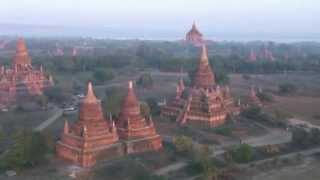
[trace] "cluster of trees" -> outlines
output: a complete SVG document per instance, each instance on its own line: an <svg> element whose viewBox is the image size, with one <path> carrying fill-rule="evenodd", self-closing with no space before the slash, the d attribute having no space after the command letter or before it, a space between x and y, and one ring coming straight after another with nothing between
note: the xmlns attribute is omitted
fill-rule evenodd
<svg viewBox="0 0 320 180"><path fill-rule="evenodd" d="M152 77L150 73L145 73L141 75L138 79L136 83L139 86L145 88L152 88L153 86L153 81Z"/></svg>
<svg viewBox="0 0 320 180"><path fill-rule="evenodd" d="M195 175L196 174L200 174L202 179L207 180L217 180L219 175L218 169L217 168L211 156L213 153L212 148L211 148L207 145L198 145L200 144L195 145L192 139L192 138L185 136L179 136L175 137L173 142L175 149L176 153L180 154L179 155L187 157L189 160L188 166L187 167L188 173Z"/></svg>
<svg viewBox="0 0 320 180"><path fill-rule="evenodd" d="M253 147L247 144L242 144L237 146L236 146L228 150L225 155L225 159L229 162L246 163L247 163L253 160L254 156L254 152Z"/></svg>
<svg viewBox="0 0 320 180"><path fill-rule="evenodd" d="M317 128L313 128L310 130L308 130L302 127L297 127L292 130L292 144L298 147L306 148L307 147L313 145L319 145L320 143L320 130Z"/></svg>
<svg viewBox="0 0 320 180"><path fill-rule="evenodd" d="M279 84L278 89L278 93L282 95L287 95L295 93L297 90L297 86L291 83L281 83L283 84Z"/></svg>
<svg viewBox="0 0 320 180"><path fill-rule="evenodd" d="M13 146L9 151L5 153L4 157L1 158L0 165L1 169L9 169L7 168L13 169L20 170L37 166L44 164L46 161L46 156L53 148L53 141L50 136L39 132L36 132L25 130L17 133L13 136L14 143Z"/></svg>
<svg viewBox="0 0 320 180"><path fill-rule="evenodd" d="M263 123L273 126L280 127L286 127L286 122L283 120L285 120L287 115L283 115L285 114L279 112L275 112L275 114L273 114L263 111L260 107L256 106L253 106L241 112L240 117L252 120Z"/></svg>

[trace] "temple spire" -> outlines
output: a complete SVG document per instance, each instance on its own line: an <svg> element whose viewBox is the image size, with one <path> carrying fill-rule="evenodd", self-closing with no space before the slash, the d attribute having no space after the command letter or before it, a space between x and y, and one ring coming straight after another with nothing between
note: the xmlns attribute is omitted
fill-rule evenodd
<svg viewBox="0 0 320 180"><path fill-rule="evenodd" d="M19 38L17 41L16 47L16 51L15 56L13 59L12 66L15 67L17 65L24 67L31 66L31 60L28 54L27 48L25 42L23 38Z"/></svg>
<svg viewBox="0 0 320 180"><path fill-rule="evenodd" d="M69 125L67 120L66 119L64 126L64 134L68 134L69 132Z"/></svg>
<svg viewBox="0 0 320 180"><path fill-rule="evenodd" d="M201 54L201 61L204 65L208 65L209 63L208 54L207 49L205 44L202 45Z"/></svg>
<svg viewBox="0 0 320 180"><path fill-rule="evenodd" d="M94 103L98 101L93 91L92 83L90 82L88 83L87 94L84 100L85 103Z"/></svg>

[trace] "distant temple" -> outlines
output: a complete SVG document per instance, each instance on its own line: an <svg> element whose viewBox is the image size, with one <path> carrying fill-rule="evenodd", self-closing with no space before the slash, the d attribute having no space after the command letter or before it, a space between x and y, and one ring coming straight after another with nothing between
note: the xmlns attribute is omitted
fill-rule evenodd
<svg viewBox="0 0 320 180"><path fill-rule="evenodd" d="M262 103L257 95L256 88L255 90L254 86L251 86L250 91L248 97L248 105L251 106L260 106L258 107L262 106Z"/></svg>
<svg viewBox="0 0 320 180"><path fill-rule="evenodd" d="M265 46L261 55L262 60L263 59L271 62L275 60L274 56L273 55L272 51L271 51L266 47Z"/></svg>
<svg viewBox="0 0 320 180"><path fill-rule="evenodd" d="M184 124L188 123L193 124L198 124L209 127L215 127L225 123L228 115L235 114L239 112L239 108L234 105L233 98L231 97L229 87L221 87L216 84L214 74L209 63L206 47L205 45L202 45L202 50L201 57L199 61L197 69L194 75L191 87L187 88L184 86L182 78L178 83L176 91L176 96L167 104L162 107L161 112L162 116L174 117L179 124Z"/></svg>
<svg viewBox="0 0 320 180"><path fill-rule="evenodd" d="M21 97L37 95L41 95L43 93L43 89L47 87L53 86L54 82L51 76L46 77L42 66L38 69L34 68L31 63L31 58L29 57L25 42L21 37L17 42L16 52L12 62L11 68L6 68L2 65L0 69L0 105L5 106L17 100L17 98Z"/></svg>
<svg viewBox="0 0 320 180"><path fill-rule="evenodd" d="M161 137L157 134L151 117L146 118L141 116L140 105L138 101L134 92L132 81L130 80L127 94L123 101L120 114L117 123L118 132L120 139L124 142L125 146L125 150L127 154L147 151L158 150L162 148L162 142Z"/></svg>
<svg viewBox="0 0 320 180"><path fill-rule="evenodd" d="M251 49L249 57L249 61L252 62L258 61L257 60L257 56L253 49Z"/></svg>
<svg viewBox="0 0 320 180"><path fill-rule="evenodd" d="M118 156L122 155L122 147L118 140L119 140L116 129L115 122L111 119L106 119L104 118L100 100L97 99L93 91L92 85L90 82L88 85L88 91L86 96L83 100L80 105L79 120L74 124L69 127L67 120L64 126L64 130L62 134L61 140L57 142L57 146L56 150L58 156L64 159L74 162L74 163L84 167L89 167L95 164L97 160L103 156L105 158L109 158Z"/></svg>
<svg viewBox="0 0 320 180"><path fill-rule="evenodd" d="M147 120L140 115L140 106L137 100L132 87L132 82L130 82L128 93L124 100L118 122L117 123L112 118L106 119L104 118L100 100L97 99L93 91L92 84L88 83L88 91L86 96L81 103L80 106L79 120L74 124L69 127L67 120L65 123L61 139L57 143L56 149L58 157L68 160L83 167L91 167L100 159L108 159L118 157L127 154L143 152L147 151L158 150L162 148L162 141L160 136L156 132L151 117Z"/></svg>
<svg viewBox="0 0 320 180"><path fill-rule="evenodd" d="M195 45L193 46L201 47L204 43L203 35L202 34L197 28L195 23L194 22L191 29L186 35L186 42Z"/></svg>

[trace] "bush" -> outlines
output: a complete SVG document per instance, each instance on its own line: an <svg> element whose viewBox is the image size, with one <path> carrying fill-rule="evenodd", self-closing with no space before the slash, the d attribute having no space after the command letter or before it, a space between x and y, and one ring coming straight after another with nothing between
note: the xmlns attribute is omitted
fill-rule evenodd
<svg viewBox="0 0 320 180"><path fill-rule="evenodd" d="M251 78L251 76L247 74L243 74L242 77L244 80L250 80Z"/></svg>
<svg viewBox="0 0 320 180"><path fill-rule="evenodd" d="M183 136L176 136L173 141L173 143L175 146L176 152L184 154L192 152L193 148L193 142L192 138L185 136L181 135Z"/></svg>
<svg viewBox="0 0 320 180"><path fill-rule="evenodd" d="M13 147L7 154L4 158L3 162L2 162L4 167L7 168L20 169L32 167L36 166L40 164L45 161L45 156L48 152L48 148L49 149L47 144L46 139L40 132L34 132L24 130L24 131L20 132L14 136L14 145Z"/></svg>
<svg viewBox="0 0 320 180"><path fill-rule="evenodd" d="M226 136L231 136L232 134L232 129L229 127L219 127L215 129L214 128L214 132L221 135Z"/></svg>
<svg viewBox="0 0 320 180"><path fill-rule="evenodd" d="M231 150L231 155L233 160L238 163L246 163L250 162L253 158L253 149L250 145L246 144L243 144L236 147Z"/></svg>
<svg viewBox="0 0 320 180"><path fill-rule="evenodd" d="M150 115L150 109L149 105L145 102L141 102L140 104L141 114L143 117L149 117Z"/></svg>
<svg viewBox="0 0 320 180"><path fill-rule="evenodd" d="M282 83L284 84L280 84L278 87L278 91L280 95L281 94L283 95L295 93L297 91L297 87L293 84L289 83Z"/></svg>
<svg viewBox="0 0 320 180"><path fill-rule="evenodd" d="M316 145L320 144L320 130L316 128L313 128L309 131L302 127L297 127L292 130L292 141L293 145L303 148L307 147L311 145Z"/></svg>
<svg viewBox="0 0 320 180"><path fill-rule="evenodd" d="M145 88L149 88L153 87L153 81L152 77L150 73L145 73L143 74L139 77L137 81L137 85L142 87Z"/></svg>
<svg viewBox="0 0 320 180"><path fill-rule="evenodd" d="M152 114L155 115L159 115L160 113L160 108L158 104L156 99L154 98L147 98L146 101L150 108Z"/></svg>
<svg viewBox="0 0 320 180"><path fill-rule="evenodd" d="M257 96L262 102L273 102L273 96L269 93L263 92L259 92L258 91Z"/></svg>
<svg viewBox="0 0 320 180"><path fill-rule="evenodd" d="M98 69L94 71L93 76L95 82L98 83L103 83L107 81L112 80L114 78L114 74L112 70L110 69Z"/></svg>

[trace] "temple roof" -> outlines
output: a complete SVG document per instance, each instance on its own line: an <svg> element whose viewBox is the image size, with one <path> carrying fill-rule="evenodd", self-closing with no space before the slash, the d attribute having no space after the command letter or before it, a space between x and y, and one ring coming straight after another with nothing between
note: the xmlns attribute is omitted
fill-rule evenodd
<svg viewBox="0 0 320 180"><path fill-rule="evenodd" d="M25 42L23 38L19 38L17 41L16 50L15 56L13 60L13 66L17 65L21 65L23 66L27 65L31 65L31 58L29 57Z"/></svg>
<svg viewBox="0 0 320 180"><path fill-rule="evenodd" d="M136 96L133 87L133 82L131 81L129 81L128 86L128 90L127 94L122 103L121 112L121 114L134 115L140 115L140 107ZM127 114L128 113L130 114Z"/></svg>
<svg viewBox="0 0 320 180"><path fill-rule="evenodd" d="M80 120L88 121L93 120L102 120L104 119L102 110L100 100L98 100L93 91L92 83L90 81L88 84L87 93L86 97L82 100L80 107L80 112L79 110L80 115L79 116Z"/></svg>
<svg viewBox="0 0 320 180"><path fill-rule="evenodd" d="M202 45L201 54L201 55L196 72L193 79L193 86L199 88L209 88L215 85L215 78L213 72L209 63L209 61L207 53L207 49L205 45Z"/></svg>

